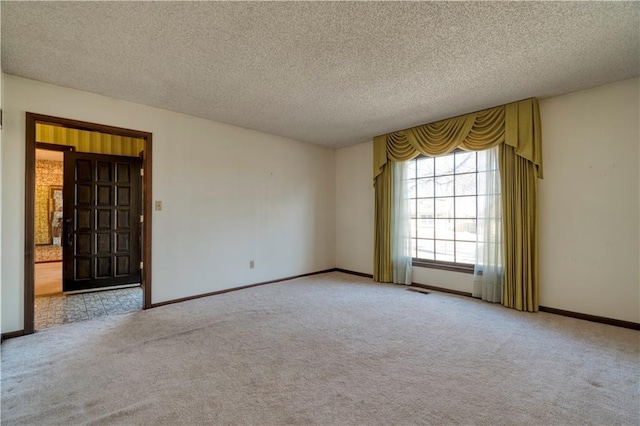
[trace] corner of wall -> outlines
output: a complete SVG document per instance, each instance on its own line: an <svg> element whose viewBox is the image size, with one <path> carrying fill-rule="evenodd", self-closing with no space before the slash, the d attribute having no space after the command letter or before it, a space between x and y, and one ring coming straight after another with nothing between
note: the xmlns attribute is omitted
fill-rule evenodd
<svg viewBox="0 0 640 426"><path fill-rule="evenodd" d="M3 101L3 96L4 74L2 71L2 64L0 58L0 159L2 158L2 124L1 120L4 102ZM2 190L3 186L0 184L0 271L2 271L2 204ZM0 302L0 330L2 330L2 305ZM0 301L2 298L2 275L0 272ZM0 183L5 180L2 177L2 162L0 161ZM0 6L1 9L1 3Z"/></svg>
<svg viewBox="0 0 640 426"><path fill-rule="evenodd" d="M372 179L373 146L372 141L366 142L337 149L335 161L336 189L336 267L357 272L369 274L373 273L373 219L374 201Z"/></svg>
<svg viewBox="0 0 640 426"><path fill-rule="evenodd" d="M2 177L2 151L3 147L2 142L2 113L4 104L3 99L4 74L2 70L1 55L0 56L0 271L2 271L2 258L3 260L2 251L2 189L3 187L1 183L5 180ZM2 329L2 303L0 303L0 332ZM0 302L2 298L2 275L0 272ZM1 16L1 2L0 4L0 18Z"/></svg>

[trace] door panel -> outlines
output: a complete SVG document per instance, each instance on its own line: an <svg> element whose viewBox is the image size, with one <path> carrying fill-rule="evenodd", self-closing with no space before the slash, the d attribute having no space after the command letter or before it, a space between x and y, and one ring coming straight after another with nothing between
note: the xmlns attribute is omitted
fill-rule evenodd
<svg viewBox="0 0 640 426"><path fill-rule="evenodd" d="M64 250L63 291L72 291L135 283L141 283L140 261L140 223L137 219L141 213L141 191L140 172L141 162L140 158L70 152L65 155L64 174L64 216L65 231L63 237Z"/></svg>

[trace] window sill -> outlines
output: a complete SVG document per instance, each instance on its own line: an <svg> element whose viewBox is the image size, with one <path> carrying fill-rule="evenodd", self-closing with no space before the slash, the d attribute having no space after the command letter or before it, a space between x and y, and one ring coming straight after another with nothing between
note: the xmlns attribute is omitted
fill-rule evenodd
<svg viewBox="0 0 640 426"><path fill-rule="evenodd" d="M430 261L422 259L418 259L414 258L412 261L412 266L422 267L427 268L444 270L454 272L473 274L474 272L474 265L463 265L441 262Z"/></svg>

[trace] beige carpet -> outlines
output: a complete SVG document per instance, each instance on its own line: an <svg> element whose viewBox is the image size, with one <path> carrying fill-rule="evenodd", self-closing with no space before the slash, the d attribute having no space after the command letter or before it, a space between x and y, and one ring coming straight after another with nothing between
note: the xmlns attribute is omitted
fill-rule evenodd
<svg viewBox="0 0 640 426"><path fill-rule="evenodd" d="M370 280L335 272L211 297L130 314L65 325L2 343L2 424L288 424L363 424L367 425L444 424L582 425L639 424L640 332L542 313L526 314L467 298L435 293L427 295L409 291L401 286L375 284Z"/></svg>

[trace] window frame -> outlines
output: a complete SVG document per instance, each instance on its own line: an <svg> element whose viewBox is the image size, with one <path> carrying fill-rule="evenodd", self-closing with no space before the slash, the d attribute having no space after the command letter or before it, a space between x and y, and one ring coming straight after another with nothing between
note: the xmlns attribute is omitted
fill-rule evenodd
<svg viewBox="0 0 640 426"><path fill-rule="evenodd" d="M415 162L415 166L416 174L408 179L416 181L416 190L415 197L409 198L413 203L420 199L428 199L430 198L434 200L442 197L436 197L435 192L432 197L418 197L417 188L417 181L426 177L419 178L417 176L417 161L421 158L434 158L434 170L433 175L426 178L434 178L438 177L449 176L453 177L454 183L453 196L451 196L454 206L456 198L465 196L463 195L455 196L455 175L475 174L475 192L474 196L476 201L476 213L474 219L476 222L476 230L478 213L477 207L478 197L478 163L477 152L457 149L445 155L454 155L454 166L452 174L440 175L436 175L435 166L435 158L422 154L410 161ZM420 258L412 256L412 265L415 266L470 274L474 274L475 265L457 262ZM455 173L455 153L466 153L469 152L475 152L475 172ZM458 240L454 235L454 239L436 239L434 233L434 245L436 241L453 241L454 245ZM411 238L412 242L417 244L418 237L412 233ZM457 219L454 212L453 220ZM417 247L413 253L417 254ZM418 217L411 219L417 221ZM416 205L416 214L418 214L417 209ZM416 232L417 230L417 222L416 223Z"/></svg>

